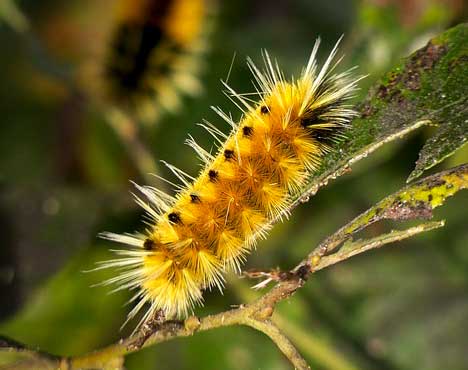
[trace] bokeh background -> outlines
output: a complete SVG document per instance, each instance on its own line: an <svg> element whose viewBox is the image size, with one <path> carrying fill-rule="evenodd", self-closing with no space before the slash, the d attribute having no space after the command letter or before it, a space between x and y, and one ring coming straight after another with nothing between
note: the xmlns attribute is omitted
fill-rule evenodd
<svg viewBox="0 0 468 370"><path fill-rule="evenodd" d="M102 25L105 11L98 1L2 0L0 27L0 334L55 354L70 355L83 353L110 343L131 332L133 323L118 331L129 309L127 292L108 295L109 288L90 286L112 275L112 271L85 273L99 260L109 258L113 245L96 237L100 231L129 232L142 229L141 210L133 203L130 180L160 186L156 179L142 174L139 159L106 118L106 111L82 89L76 73L86 58L84 49ZM445 228L360 256L315 274L300 292L279 306L278 321L314 369L350 370L354 369L405 370L468 369L468 228L467 217L468 195L462 192L435 212L436 219L448 219ZM400 58L425 44L430 37L467 19L467 6L462 0L444 1L427 0L307 1L241 0L210 3L214 30L207 40L210 49L201 58L203 72L198 77L204 91L195 96L184 96L177 110L162 114L156 123L141 128L140 140L156 163L164 159L195 175L199 167L193 151L182 143L190 133L209 149L213 141L196 123L205 118L226 131L227 127L208 107L217 104L238 118L239 113L222 93L220 80L227 77L234 56L229 82L238 92L252 92L251 77L244 62L247 55L260 62L261 48L275 56L288 74L298 74L310 52L317 35L322 37L321 59L343 33L343 67L359 65L358 73L370 75L362 84L360 100L371 84ZM289 221L276 226L267 240L262 241L247 263L247 268L290 268L327 235L387 195L403 187L425 140L431 133L430 128L384 148L355 167L354 171L321 190L310 202L297 208ZM157 345L127 357L127 369L290 369L290 365L267 337L246 327L229 327ZM254 282L230 276L224 294L206 292L204 307L196 310L199 315L217 312L254 298L256 293L249 288ZM468 161L466 147L434 170ZM385 223L373 226L368 234L375 235L398 225ZM170 173L158 165L158 172L170 178Z"/></svg>

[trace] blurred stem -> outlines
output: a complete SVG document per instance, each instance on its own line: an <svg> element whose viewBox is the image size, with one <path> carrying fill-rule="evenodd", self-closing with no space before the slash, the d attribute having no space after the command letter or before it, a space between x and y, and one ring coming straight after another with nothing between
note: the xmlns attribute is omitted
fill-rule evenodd
<svg viewBox="0 0 468 370"><path fill-rule="evenodd" d="M131 157L132 161L136 164L138 171L143 179L148 180L150 174L159 174L158 167L153 159L153 155L141 139L139 133L139 128L136 122L123 113L114 109L110 109L107 116L109 124L113 129Z"/></svg>
<svg viewBox="0 0 468 370"><path fill-rule="evenodd" d="M295 369L302 370L311 370L307 363L287 337L283 334L279 328L270 320L261 321L257 320L248 320L248 325L257 330L262 332L268 336L277 346L290 361L294 366Z"/></svg>
<svg viewBox="0 0 468 370"><path fill-rule="evenodd" d="M30 22L17 6L13 0L2 0L0 3L0 21L4 21L19 33L25 35L29 43L33 59L39 70L51 76L58 78L73 92L81 92L70 72L68 67L61 66L47 51L35 34L30 32ZM116 133L118 137L123 144L141 176L144 180L148 180L150 174L159 174L158 167L154 161L153 156L139 136L139 128L137 123L124 113L110 107L106 115L108 123Z"/></svg>
<svg viewBox="0 0 468 370"><path fill-rule="evenodd" d="M338 370L358 370L346 357L344 354L338 351L325 339L295 322L286 319L284 315L276 310L274 314L274 321L296 344L303 353L314 360L314 362L320 365L320 368ZM229 283L232 285L242 301L251 301L258 299L259 295L258 291L253 290L240 280L237 279Z"/></svg>
<svg viewBox="0 0 468 370"><path fill-rule="evenodd" d="M334 370L360 370L346 358L344 354L335 349L330 345L326 343L308 330L305 327L286 319L282 314L275 314L275 320L280 328L286 332L297 344L297 346L310 356L316 363L319 363L327 369Z"/></svg>

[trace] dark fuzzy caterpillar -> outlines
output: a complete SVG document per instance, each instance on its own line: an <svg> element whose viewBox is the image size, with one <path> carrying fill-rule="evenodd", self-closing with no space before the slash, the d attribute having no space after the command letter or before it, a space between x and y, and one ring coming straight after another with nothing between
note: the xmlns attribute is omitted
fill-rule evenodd
<svg viewBox="0 0 468 370"><path fill-rule="evenodd" d="M213 9L212 0L117 0L110 7L109 11L116 13L113 18L113 25L107 33L105 49L97 51L96 70L90 70L87 77L88 88L102 100L107 103L127 112L145 122L155 121L161 110L175 110L180 102L180 92L194 94L201 90L197 76L201 68L200 56L208 49L206 39L212 28L211 21Z"/></svg>

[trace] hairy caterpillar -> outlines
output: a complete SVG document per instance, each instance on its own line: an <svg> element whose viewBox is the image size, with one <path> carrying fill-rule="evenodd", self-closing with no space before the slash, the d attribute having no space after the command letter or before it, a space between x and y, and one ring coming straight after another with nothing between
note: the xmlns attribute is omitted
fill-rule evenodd
<svg viewBox="0 0 468 370"><path fill-rule="evenodd" d="M129 314L129 320L148 302L150 307L143 317L141 323L161 311L168 317L184 317L194 305L201 302L203 289L215 287L223 289L223 271L230 269L239 272L242 263L259 238L263 238L276 220L288 215L288 208L292 201L303 189L307 179L320 164L322 156L331 149L330 144L343 134L343 130L355 113L346 102L357 88L358 78L351 78L351 70L338 74L333 72L341 59L335 60L338 42L320 70L315 59L320 42L319 38L315 44L308 63L298 79L286 80L277 63L273 63L268 54L264 54L265 70L261 72L249 58L248 65L255 78L259 101L255 102L225 85L232 100L242 112L242 117L237 123L218 108L212 108L233 127L228 137L209 123L202 125L220 143L217 154L213 155L203 149L190 137L188 141L205 164L198 177L192 178L173 166L167 165L183 183L174 197L154 188L136 185L138 190L147 198L146 202L137 197L137 201L146 211L149 218L146 234L124 235L104 233L103 238L129 245L130 249L116 250L118 258L102 262L99 268L117 268L121 273L102 284L117 284L117 289L137 289L132 300L140 300Z"/></svg>
<svg viewBox="0 0 468 370"><path fill-rule="evenodd" d="M82 73L89 90L101 100L130 113L145 122L154 121L161 109L174 110L179 103L179 92L193 94L199 91L201 87L196 76L201 68L200 56L207 48L206 37L211 28L210 14L213 8L212 2L208 0L118 0L107 5L112 15L99 47L95 51L93 60Z"/></svg>

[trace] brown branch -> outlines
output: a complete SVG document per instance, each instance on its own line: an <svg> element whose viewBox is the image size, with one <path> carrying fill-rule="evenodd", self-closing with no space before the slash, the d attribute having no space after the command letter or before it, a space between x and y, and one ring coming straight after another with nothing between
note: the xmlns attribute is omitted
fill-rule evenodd
<svg viewBox="0 0 468 370"><path fill-rule="evenodd" d="M303 280L296 276L296 277L278 284L266 294L250 304L244 305L234 309L213 315L209 315L200 319L194 316L188 318L184 321L167 321L159 325L152 335L142 342L141 339L144 333L140 332L133 336L122 340L117 343L93 353L69 359L70 366L68 370L81 369L104 368L110 359L135 352L152 345L175 338L191 336L196 333L222 327L237 325L249 326L267 334L288 358L298 369L307 369L305 361L291 343L270 320L272 314L277 303L289 297L300 287L304 284Z"/></svg>
<svg viewBox="0 0 468 370"><path fill-rule="evenodd" d="M294 366L295 369L302 370L310 370L309 366L305 360L290 341L281 331L276 324L275 324L270 320L266 320L262 321L258 320L250 320L249 319L250 323L246 324L257 330L262 332L268 336L277 346Z"/></svg>
<svg viewBox="0 0 468 370"><path fill-rule="evenodd" d="M381 235L377 237L366 240L360 240L353 242L350 241L345 243L339 251L331 255L322 257L316 265L312 267L314 271L320 270L356 255L367 251L373 249L379 248L387 244L406 239L420 233L442 227L444 226L445 221L441 221L427 222L405 230L399 231L394 230L389 233Z"/></svg>
<svg viewBox="0 0 468 370"><path fill-rule="evenodd" d="M303 262L298 265L294 273L289 273L287 279L279 282L267 293L252 303L224 312L204 317L200 319L194 316L190 317L184 321L168 321L158 326L157 330L146 340L141 344L142 332L96 352L70 359L70 365L69 370L82 369L88 369L96 367L102 367L110 359L138 351L143 348L179 337L187 337L196 333L222 327L237 325L249 326L266 334L278 347L293 365L298 369L309 369L308 365L290 341L270 319L277 304L293 295L297 289L303 286L308 275ZM430 222L402 231L393 232L377 238L351 243L334 255L323 257L319 265L311 272L315 272L332 264L348 259L354 255L371 249L380 247L386 244L407 238L419 233L443 226L443 221L438 222Z"/></svg>
<svg viewBox="0 0 468 370"><path fill-rule="evenodd" d="M299 264L295 273L290 273L287 279L278 283L267 293L252 303L224 312L204 317L200 319L194 316L190 317L183 321L167 321L158 325L155 331L147 338L145 333L141 332L95 352L71 358L64 358L60 359L46 356L37 356L34 367L38 369L46 369L53 368L70 370L85 369L119 369L123 362L123 356L135 352L152 345L180 337L187 337L196 333L222 327L237 325L249 326L266 334L270 338L297 369L309 369L308 365L298 351L290 341L271 320L276 304L288 298L305 283L308 273L303 269L304 264ZM430 222L404 231L391 233L382 237L351 243L334 255L322 257L320 264L312 272L344 260L358 253L381 246L388 243L407 238L421 232L443 226L443 222ZM4 370L21 369L25 367L10 366L0 368Z"/></svg>
<svg viewBox="0 0 468 370"><path fill-rule="evenodd" d="M433 209L443 204L447 198L454 195L457 191L468 188L468 163L456 167L425 178L400 190L384 199L355 218L323 241L300 263L295 267L294 272L307 267L313 272L325 267L323 257L333 252L341 245L350 240L353 235L373 224L384 219L401 221L419 219L431 219ZM358 248L359 243L353 243L352 247ZM376 242L375 238L365 242ZM338 256L342 256L342 253L335 257L339 263ZM417 228L412 228L416 235ZM439 226L433 225L429 230ZM389 242L396 241L389 238ZM392 235L396 237L397 233ZM421 226L430 224L422 224Z"/></svg>

